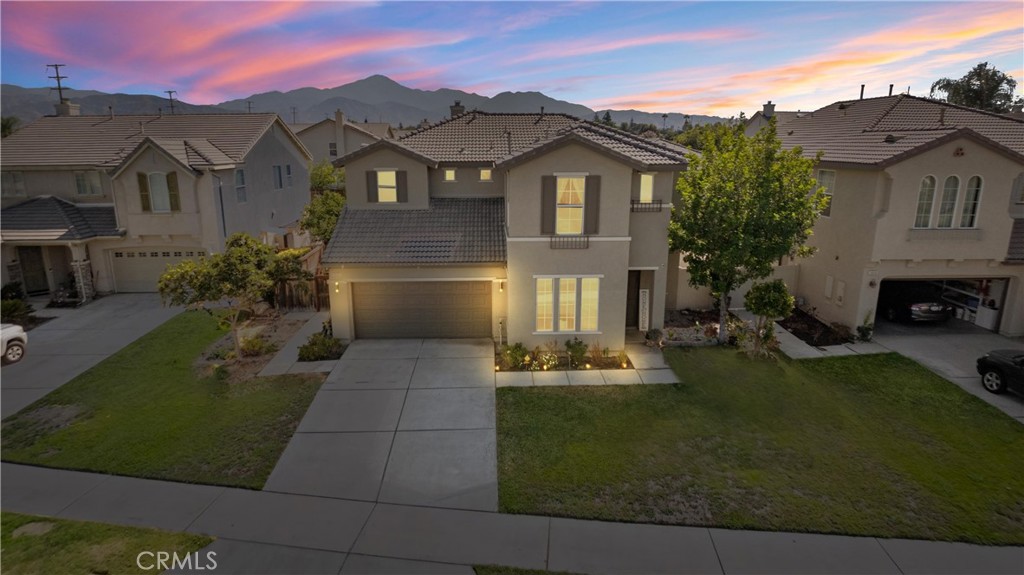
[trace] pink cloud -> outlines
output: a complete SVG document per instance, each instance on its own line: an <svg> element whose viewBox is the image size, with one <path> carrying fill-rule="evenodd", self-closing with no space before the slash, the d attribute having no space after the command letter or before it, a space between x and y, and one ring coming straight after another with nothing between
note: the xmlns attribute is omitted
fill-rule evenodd
<svg viewBox="0 0 1024 575"><path fill-rule="evenodd" d="M722 28L718 29L701 30L664 34L643 34L638 36L612 39L605 37L551 42L538 45L526 53L509 61L509 63L515 64L547 59L561 59L616 51L631 48L663 44L672 44L737 40L743 38L748 39L752 37L752 32L735 28Z"/></svg>

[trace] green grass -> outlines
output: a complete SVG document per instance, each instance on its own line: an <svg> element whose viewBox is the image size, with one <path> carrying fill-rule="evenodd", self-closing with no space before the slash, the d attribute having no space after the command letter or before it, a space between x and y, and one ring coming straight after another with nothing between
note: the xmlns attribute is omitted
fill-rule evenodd
<svg viewBox="0 0 1024 575"><path fill-rule="evenodd" d="M154 573L141 569L136 562L138 554L144 551L155 551L177 552L180 558L187 553L198 551L213 541L210 537L181 533L174 533L155 530L23 515L0 512L0 544L3 550L2 562L4 575L57 573L71 575L86 575L100 573ZM44 533L13 533L19 528L29 524L48 530Z"/></svg>
<svg viewBox="0 0 1024 575"><path fill-rule="evenodd" d="M224 334L213 317L203 312L182 313L3 423L2 459L10 462L188 482L260 488L269 475L320 385L323 376L289 375L230 383L212 376L201 377L192 366L206 348Z"/></svg>
<svg viewBox="0 0 1024 575"><path fill-rule="evenodd" d="M752 361L727 348L668 350L665 355L683 383L672 386L501 388L497 396L500 511L609 520L951 540L996 544L1024 544L1024 426L910 360L894 354L774 363Z"/></svg>

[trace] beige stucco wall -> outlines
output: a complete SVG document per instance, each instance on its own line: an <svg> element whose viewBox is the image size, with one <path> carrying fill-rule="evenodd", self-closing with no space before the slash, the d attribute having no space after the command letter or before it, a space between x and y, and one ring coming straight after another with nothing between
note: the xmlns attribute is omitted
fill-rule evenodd
<svg viewBox="0 0 1024 575"><path fill-rule="evenodd" d="M500 265L476 266L420 267L373 267L333 265L329 267L328 288L330 292L331 319L334 336L347 341L351 340L356 336L352 311L352 283L362 281L462 281L471 280L492 282L492 336L496 340L504 336L499 331L508 316L507 296L509 292L506 269Z"/></svg>
<svg viewBox="0 0 1024 575"><path fill-rule="evenodd" d="M5 169L4 172L21 172L25 186L25 196L13 197L3 197L0 201L0 207L5 208L25 201L35 196L46 195L60 197L75 203L93 203L108 204L112 203L112 193L113 187L109 174L104 170L97 170L87 167L77 168L70 167L58 169ZM77 191L75 173L77 171L86 172L95 171L99 172L102 193L95 195L79 195Z"/></svg>
<svg viewBox="0 0 1024 575"><path fill-rule="evenodd" d="M352 161L346 165L347 178L346 183L347 206L352 209L426 209L429 205L429 191L427 166L407 156L388 149L381 149ZM370 204L367 200L366 178L365 172L379 169L406 170L408 180L408 203L385 204L377 203Z"/></svg>
<svg viewBox="0 0 1024 575"><path fill-rule="evenodd" d="M430 196L435 197L500 197L504 195L504 171L492 170L492 181L480 181L480 167L455 167L442 165L438 169L429 169L429 180ZM445 182L443 178L445 168L456 169L456 182Z"/></svg>
<svg viewBox="0 0 1024 575"><path fill-rule="evenodd" d="M333 142L336 143L337 139L333 122L325 121L309 127L296 135L313 157L313 162L317 163L325 159L332 161L339 156L331 156L329 144Z"/></svg>

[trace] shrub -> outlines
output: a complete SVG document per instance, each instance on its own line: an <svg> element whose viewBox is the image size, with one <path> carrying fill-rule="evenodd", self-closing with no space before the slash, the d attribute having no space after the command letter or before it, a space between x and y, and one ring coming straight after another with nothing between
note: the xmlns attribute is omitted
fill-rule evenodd
<svg viewBox="0 0 1024 575"><path fill-rule="evenodd" d="M522 343L518 342L512 345L502 345L501 356L506 369L522 369L528 366L530 359L530 352Z"/></svg>
<svg viewBox="0 0 1024 575"><path fill-rule="evenodd" d="M4 299L0 304L0 316L5 323L15 323L20 324L26 321L32 314L34 310L30 304L23 300L17 299Z"/></svg>
<svg viewBox="0 0 1024 575"><path fill-rule="evenodd" d="M627 367L629 362L627 353L623 350L618 352L616 357L619 367Z"/></svg>
<svg viewBox="0 0 1024 575"><path fill-rule="evenodd" d="M20 282L9 282L0 289L0 299L5 300L23 300L26 298Z"/></svg>
<svg viewBox="0 0 1024 575"><path fill-rule="evenodd" d="M263 355L271 352L276 351L276 347L260 336L254 336L242 339L240 351L243 357L251 357Z"/></svg>
<svg viewBox="0 0 1024 575"><path fill-rule="evenodd" d="M570 366L574 368L579 368L587 352L587 345L577 337L575 337L571 340L566 340L565 347L569 360Z"/></svg>
<svg viewBox="0 0 1024 575"><path fill-rule="evenodd" d="M543 352L537 356L533 366L534 369L549 370L557 368L558 364L558 355L550 352Z"/></svg>
<svg viewBox="0 0 1024 575"><path fill-rule="evenodd" d="M318 361L335 360L340 359L345 350L345 345L338 339L322 333L313 333L308 339L306 343L299 347L298 356L298 361Z"/></svg>

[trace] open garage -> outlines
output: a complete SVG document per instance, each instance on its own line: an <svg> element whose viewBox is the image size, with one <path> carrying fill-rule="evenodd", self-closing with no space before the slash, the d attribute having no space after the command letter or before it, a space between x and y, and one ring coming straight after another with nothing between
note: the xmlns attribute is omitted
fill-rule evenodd
<svg viewBox="0 0 1024 575"><path fill-rule="evenodd" d="M884 330L883 323L944 323L947 330L959 327L969 332L981 329L998 332L1007 292L1008 278L935 278L931 279L888 279L881 282L878 303L878 327Z"/></svg>

